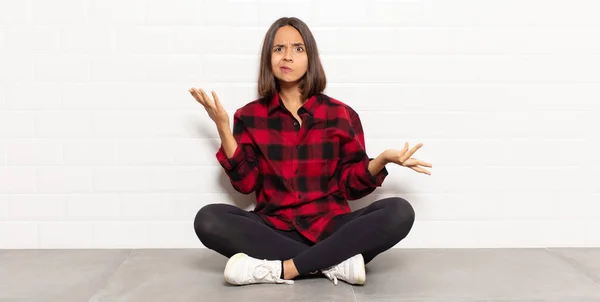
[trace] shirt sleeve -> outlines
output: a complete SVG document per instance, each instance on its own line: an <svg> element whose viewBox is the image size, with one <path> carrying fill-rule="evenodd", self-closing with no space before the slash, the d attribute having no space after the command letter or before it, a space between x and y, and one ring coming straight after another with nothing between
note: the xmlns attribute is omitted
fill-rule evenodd
<svg viewBox="0 0 600 302"><path fill-rule="evenodd" d="M258 160L254 144L248 132L248 130L243 123L239 109L234 115L234 124L232 133L238 145L232 157L228 158L222 144L219 148L216 154L216 158L228 176L233 187L239 192L247 195L256 189L257 177L259 174Z"/></svg>
<svg viewBox="0 0 600 302"><path fill-rule="evenodd" d="M376 188L381 186L388 173L385 166L377 175L371 175L368 169L369 163L373 158L368 157L366 152L363 128L358 114L354 112L350 112L348 122L343 125L345 136L341 139L340 154L340 162L341 176L339 180L339 186L340 190L346 199L351 200L359 199L373 192Z"/></svg>

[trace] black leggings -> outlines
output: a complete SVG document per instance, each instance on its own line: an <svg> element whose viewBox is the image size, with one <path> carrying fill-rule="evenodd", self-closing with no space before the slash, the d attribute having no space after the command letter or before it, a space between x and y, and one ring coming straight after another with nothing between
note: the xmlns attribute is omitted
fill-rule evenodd
<svg viewBox="0 0 600 302"><path fill-rule="evenodd" d="M273 260L284 260L293 259L300 276L335 265L357 254L362 254L366 263L372 260L375 256L392 247L407 236L414 222L415 214L410 202L398 197L391 197L376 201L368 206L350 213L340 215L334 219L333 232L330 236L316 244L312 243L295 230L291 231L278 230L267 225L256 213L243 210L235 206L227 204L210 204L201 208L195 217L194 226L196 234L204 246L215 251L228 258L241 251L255 258Z"/></svg>

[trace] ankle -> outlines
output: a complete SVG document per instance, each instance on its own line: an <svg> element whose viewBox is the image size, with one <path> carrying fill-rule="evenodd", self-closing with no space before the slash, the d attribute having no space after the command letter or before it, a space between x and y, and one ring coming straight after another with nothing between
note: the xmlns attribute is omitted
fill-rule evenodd
<svg viewBox="0 0 600 302"><path fill-rule="evenodd" d="M283 279L287 280L291 280L297 277L299 274L295 265L292 259L287 260L283 261Z"/></svg>

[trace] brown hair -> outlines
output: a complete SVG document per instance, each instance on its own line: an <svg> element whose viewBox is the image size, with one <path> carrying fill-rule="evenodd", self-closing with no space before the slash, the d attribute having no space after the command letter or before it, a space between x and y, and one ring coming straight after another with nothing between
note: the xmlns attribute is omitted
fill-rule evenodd
<svg viewBox="0 0 600 302"><path fill-rule="evenodd" d="M326 76L319 57L316 41L308 27L303 21L295 17L282 17L274 22L267 31L263 43L261 54L258 82L258 93L260 97L269 96L280 90L278 81L272 72L271 59L271 52L275 35L279 28L289 25L298 30L303 39L307 53L308 64L306 74L301 78L299 86L302 92L302 98L307 99L313 95L320 93L325 89L326 83Z"/></svg>

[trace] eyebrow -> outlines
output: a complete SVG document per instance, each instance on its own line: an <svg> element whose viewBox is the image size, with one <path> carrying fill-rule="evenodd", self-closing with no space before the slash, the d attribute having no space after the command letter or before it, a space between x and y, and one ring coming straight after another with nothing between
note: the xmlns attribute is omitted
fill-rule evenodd
<svg viewBox="0 0 600 302"><path fill-rule="evenodd" d="M299 42L295 43L293 43L292 46L304 46L304 44ZM273 45L273 47L285 47L285 45L283 44L275 44L277 45Z"/></svg>

